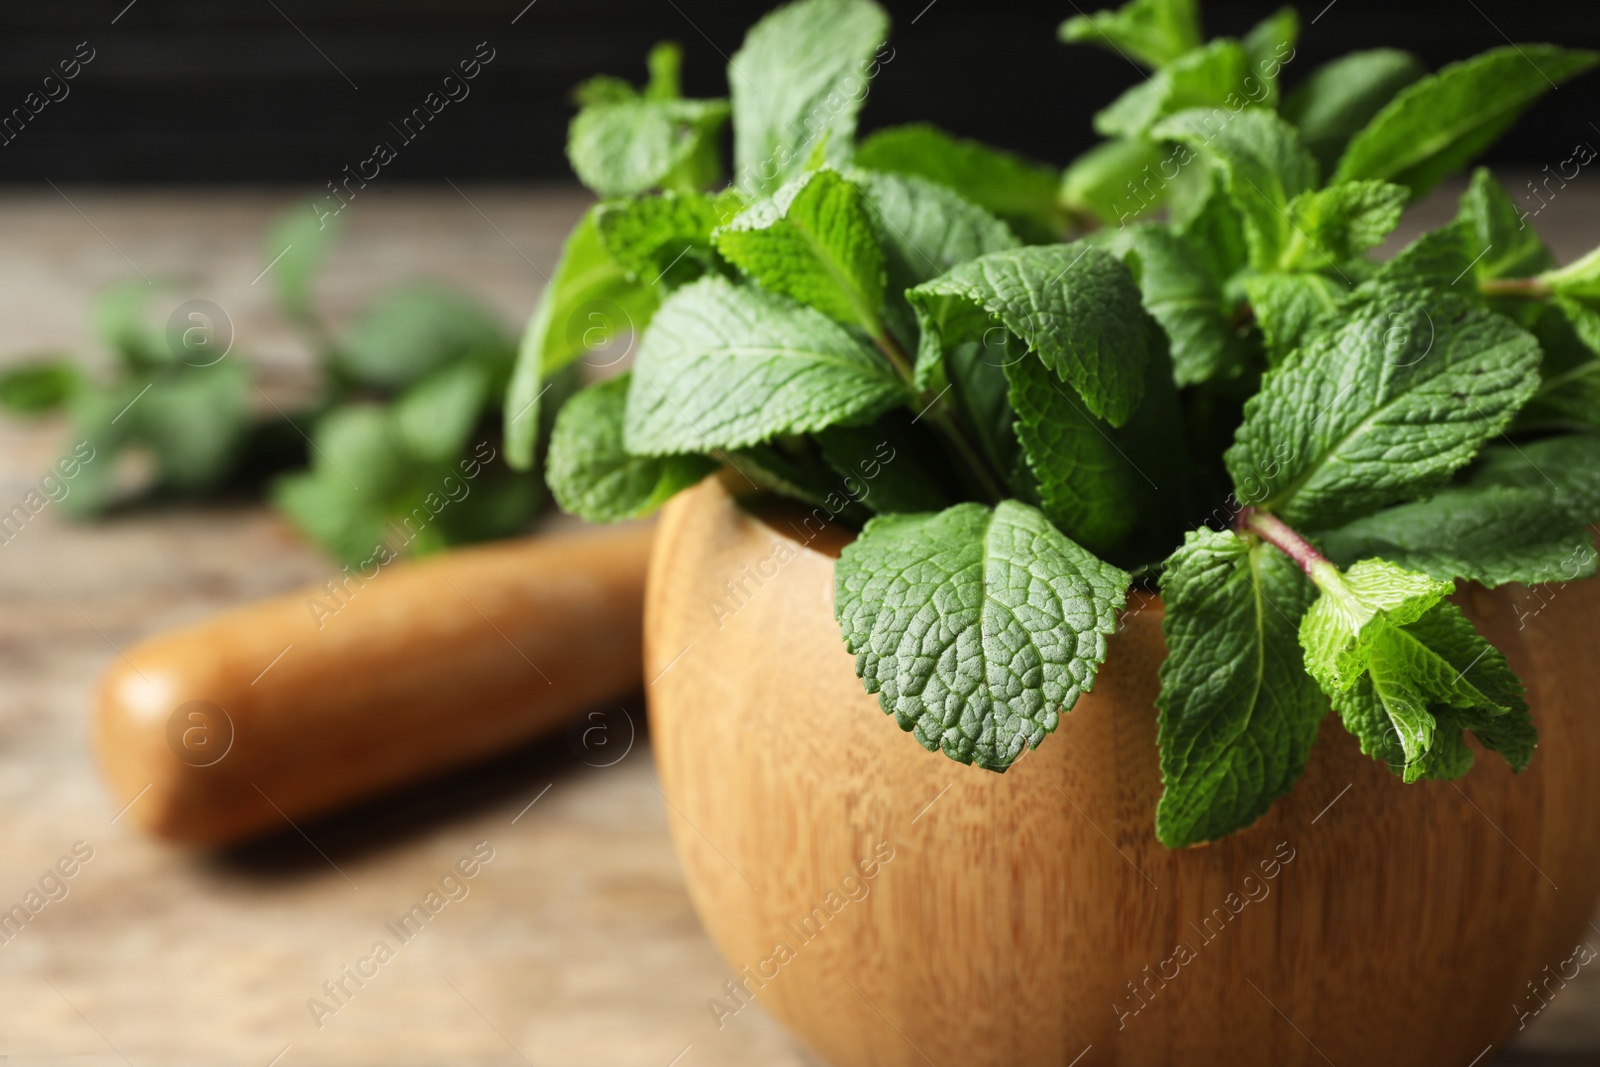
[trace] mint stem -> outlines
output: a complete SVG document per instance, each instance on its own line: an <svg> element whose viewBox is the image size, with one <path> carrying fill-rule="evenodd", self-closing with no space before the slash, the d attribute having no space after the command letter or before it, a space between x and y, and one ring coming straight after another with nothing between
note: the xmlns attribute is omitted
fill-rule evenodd
<svg viewBox="0 0 1600 1067"><path fill-rule="evenodd" d="M1495 296L1516 297L1528 299L1547 299L1552 293L1547 283L1537 277L1527 278L1495 278L1482 280L1479 284L1480 292L1486 296Z"/></svg>
<svg viewBox="0 0 1600 1067"><path fill-rule="evenodd" d="M991 504L997 504L1008 496L1004 481L992 468L978 446L971 441L941 394L931 397L916 388L912 363L885 329L875 340L898 374L912 389L931 423L958 454L971 472L981 492Z"/></svg>
<svg viewBox="0 0 1600 1067"><path fill-rule="evenodd" d="M1271 513L1251 508L1244 508L1236 521L1238 529L1252 533L1277 548L1292 559L1310 578L1317 579L1319 570L1333 565L1301 535L1281 519Z"/></svg>

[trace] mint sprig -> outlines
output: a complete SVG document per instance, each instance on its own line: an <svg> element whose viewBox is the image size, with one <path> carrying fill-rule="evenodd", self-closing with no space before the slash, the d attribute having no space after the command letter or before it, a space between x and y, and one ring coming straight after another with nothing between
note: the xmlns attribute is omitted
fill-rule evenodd
<svg viewBox="0 0 1600 1067"><path fill-rule="evenodd" d="M1570 581L1595 573L1592 525L1600 516L1600 252L1559 267L1511 198L1485 171L1473 176L1455 218L1382 263L1373 257L1417 195L1473 159L1551 86L1588 70L1596 56L1551 45L1516 45L1429 74L1407 53L1371 49L1301 74L1295 63L1299 18L1285 8L1238 39L1205 39L1193 0L1142 0L1066 22L1062 36L1124 52L1153 72L1095 117L1109 139L1059 175L1007 152L914 123L856 141L856 118L871 79L887 65L887 18L871 0L797 0L759 22L730 64L735 180L721 190L711 168L636 166L628 144L600 179L587 155L574 166L605 199L579 224L524 343L511 404L525 406L590 343L574 323L597 300L624 310L636 335L633 370L585 389L560 414L546 471L559 502L591 519L637 518L722 464L743 484L806 502L814 517L860 529L836 565L835 613L866 690L922 746L1000 772L1045 738L1094 681L1131 585L1162 593L1167 650L1155 709L1164 786L1153 831L1170 848L1199 844L1248 826L1294 786L1330 708L1366 751L1408 781L1464 775L1482 747L1526 767L1538 738L1520 682L1451 598L1463 583ZM586 94L586 109L676 102L674 78L641 91L603 81ZM649 190L612 195L648 172Z"/></svg>

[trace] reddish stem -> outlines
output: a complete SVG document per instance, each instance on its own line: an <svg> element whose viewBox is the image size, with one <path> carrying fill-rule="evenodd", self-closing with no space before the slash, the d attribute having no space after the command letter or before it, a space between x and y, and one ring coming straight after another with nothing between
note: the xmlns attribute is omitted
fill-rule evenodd
<svg viewBox="0 0 1600 1067"><path fill-rule="evenodd" d="M1329 566L1328 561L1301 535L1281 519L1271 513L1248 507L1240 512L1236 525L1238 529L1252 533L1277 548L1297 563L1313 579L1317 578L1316 570L1319 566Z"/></svg>

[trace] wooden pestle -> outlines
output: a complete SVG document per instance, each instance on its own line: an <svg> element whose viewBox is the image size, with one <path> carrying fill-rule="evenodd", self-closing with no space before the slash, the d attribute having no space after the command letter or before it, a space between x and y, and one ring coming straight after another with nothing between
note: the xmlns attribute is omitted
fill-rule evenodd
<svg viewBox="0 0 1600 1067"><path fill-rule="evenodd" d="M444 771L562 728L576 711L631 694L641 688L643 587L652 528L635 525L616 529L523 540L461 550L423 561L388 564L370 578L341 574L334 589L317 587L233 610L210 620L144 641L113 661L101 683L93 732L100 763L127 818L168 839L216 846L281 828L398 785Z"/></svg>

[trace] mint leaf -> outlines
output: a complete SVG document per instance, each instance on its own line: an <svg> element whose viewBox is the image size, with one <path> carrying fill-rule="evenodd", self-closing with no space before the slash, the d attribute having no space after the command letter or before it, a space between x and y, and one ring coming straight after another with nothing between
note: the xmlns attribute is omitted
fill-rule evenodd
<svg viewBox="0 0 1600 1067"><path fill-rule="evenodd" d="M1537 386L1538 345L1534 338L1507 320L1452 294L1398 296L1353 310L1339 329L1316 334L1295 356L1263 378L1261 391L1246 404L1244 421L1224 459L1237 487L1251 481L1263 491L1251 496L1292 524L1327 529L1396 501L1425 493L1468 462L1487 439L1502 431Z"/></svg>
<svg viewBox="0 0 1600 1067"><path fill-rule="evenodd" d="M728 80L732 93L735 152L735 185L754 197L772 192L804 169L813 151L821 145L826 161L837 165L847 161L854 139L857 116L876 68L874 57L887 37L890 22L881 8L868 0L797 0L768 13L748 32L743 45L729 63Z"/></svg>
<svg viewBox="0 0 1600 1067"><path fill-rule="evenodd" d="M927 123L881 129L865 139L856 151L855 164L871 170L923 178L947 188L1003 220L1030 241L1043 242L1058 240L1066 222L1057 200L1058 174L1051 168L975 141L957 138Z"/></svg>
<svg viewBox="0 0 1600 1067"><path fill-rule="evenodd" d="M1048 518L1068 536L1099 556L1117 549L1135 528L1146 483L1114 441L1112 427L1089 414L1079 398L1037 359L1027 355L1004 367L1010 386L1010 405L1016 415L1016 435L1036 486L1040 506Z"/></svg>
<svg viewBox="0 0 1600 1067"><path fill-rule="evenodd" d="M1502 185L1483 167L1473 174L1469 187L1462 197L1458 217L1473 245L1471 254L1477 258L1473 264L1474 278L1479 279L1526 277L1555 268L1555 259L1532 226L1526 222L1526 212L1519 210Z"/></svg>
<svg viewBox="0 0 1600 1067"><path fill-rule="evenodd" d="M1464 166L1501 136L1523 112L1553 86L1589 69L1599 58L1595 53L1540 44L1524 44L1495 49L1465 61L1451 64L1403 89L1350 141L1333 176L1332 183L1361 179L1379 179L1406 185L1418 198L1444 177Z"/></svg>
<svg viewBox="0 0 1600 1067"><path fill-rule="evenodd" d="M1350 288L1339 280L1315 273L1268 273L1248 276L1241 281L1253 316L1263 335L1268 365L1273 368L1283 363L1302 343L1313 325L1333 314L1343 307L1350 295Z"/></svg>
<svg viewBox="0 0 1600 1067"><path fill-rule="evenodd" d="M1300 623L1299 635L1308 671L1329 694L1348 690L1365 669L1380 639L1390 630L1415 621L1455 589L1452 582L1402 568L1379 558L1359 561L1342 572L1328 563L1321 564L1312 576L1322 592Z"/></svg>
<svg viewBox="0 0 1600 1067"><path fill-rule="evenodd" d="M935 514L881 516L872 520L836 563L835 614L868 692L878 693L883 709L930 751L942 749L950 758L996 771L1008 768L1027 746L1035 747L1092 684L1126 594L1128 576L1062 536L1034 507L1006 500L994 508L967 502Z"/></svg>
<svg viewBox="0 0 1600 1067"><path fill-rule="evenodd" d="M621 357L609 355L620 336L634 337L647 325L663 294L656 285L641 285L608 251L599 227L600 208L590 208L566 240L559 262L523 334L505 402L505 450L508 463L520 470L531 465L540 424L539 403L555 374L592 351L606 351L608 363Z"/></svg>
<svg viewBox="0 0 1600 1067"><path fill-rule="evenodd" d="M675 44L658 45L650 54L651 83L642 95L616 78L595 79L578 88L577 95L583 106L569 127L567 155L579 180L602 197L628 196L658 187L688 192L719 183L721 172L716 137L731 113L726 100L684 100L679 97L678 74L682 53Z"/></svg>
<svg viewBox="0 0 1600 1067"><path fill-rule="evenodd" d="M1327 703L1303 667L1295 629L1312 601L1314 589L1293 563L1270 546L1227 533L1202 529L1191 532L1163 569L1161 583L1167 656L1160 669L1159 740L1164 790L1157 809L1156 836L1171 849L1220 838L1257 820L1300 776Z"/></svg>
<svg viewBox="0 0 1600 1067"><path fill-rule="evenodd" d="M87 384L81 372L69 360L33 360L0 370L0 405L12 412L29 415L40 414L55 410L67 404L77 392Z"/></svg>
<svg viewBox="0 0 1600 1067"><path fill-rule="evenodd" d="M1479 636L1457 606L1442 602L1407 626L1386 628L1373 642L1364 674L1349 690L1334 695L1334 704L1349 730L1361 740L1363 751L1387 763L1409 783L1424 778L1448 779L1462 776L1474 760L1461 739L1461 727L1470 727L1482 742L1505 753L1515 769L1525 768L1537 739L1519 684L1501 654Z"/></svg>
<svg viewBox="0 0 1600 1067"><path fill-rule="evenodd" d="M509 357L511 344L496 314L469 296L429 284L410 284L391 289L369 304L338 345L334 361L335 370L360 384L388 389L400 389L447 363L473 353L503 353Z"/></svg>
<svg viewBox="0 0 1600 1067"><path fill-rule="evenodd" d="M808 433L839 423L860 423L910 401L910 394L885 358L821 314L782 297L736 286L718 277L707 277L673 294L665 301L639 346L627 408L625 447L637 455L667 455L742 447L788 433Z"/></svg>
<svg viewBox="0 0 1600 1067"><path fill-rule="evenodd" d="M668 291L695 279L707 269L712 259L712 230L732 218L739 208L735 197L714 197L701 193L670 193L603 203L596 208L596 222L605 252L625 271L630 281L646 287L662 284Z"/></svg>
<svg viewBox="0 0 1600 1067"><path fill-rule="evenodd" d="M773 197L753 205L714 233L715 246L724 257L766 289L814 307L835 320L861 326L872 336L882 336L885 289L884 257L859 189L833 170L819 170L805 174L782 187Z"/></svg>
<svg viewBox="0 0 1600 1067"><path fill-rule="evenodd" d="M1232 378L1243 372L1247 357L1232 301L1224 294L1224 279L1213 272L1212 251L1200 242L1161 225L1137 227L1131 240L1142 267L1140 282L1144 307L1168 334L1176 383L1184 387L1217 378Z"/></svg>
<svg viewBox="0 0 1600 1067"><path fill-rule="evenodd" d="M1188 109L1220 109L1226 104L1235 109L1266 100L1266 90L1259 80L1251 80L1250 61L1239 41L1218 39L1173 61L1142 82L1130 88L1094 117L1094 129L1103 136L1128 138L1145 136L1160 120ZM1245 95L1250 85L1255 85L1258 99L1253 101Z"/></svg>
<svg viewBox="0 0 1600 1067"><path fill-rule="evenodd" d="M402 449L414 457L441 463L454 459L466 445L489 397L492 385L490 368L481 362L466 361L446 365L410 386L397 400L390 410Z"/></svg>
<svg viewBox="0 0 1600 1067"><path fill-rule="evenodd" d="M1081 394L1089 411L1115 425L1124 424L1142 397L1150 336L1137 285L1127 268L1111 254L1086 243L1038 246L989 254L968 262L912 290L908 296L924 324L924 344L949 347L960 342L979 340L992 325L1001 324ZM919 367L929 361L919 352Z"/></svg>
<svg viewBox="0 0 1600 1067"><path fill-rule="evenodd" d="M1425 66L1413 54L1393 49L1377 49L1350 53L1316 67L1283 102L1282 115L1299 129L1302 141L1326 172L1333 170L1348 143L1399 91L1427 74Z"/></svg>
<svg viewBox="0 0 1600 1067"><path fill-rule="evenodd" d="M1381 181L1351 181L1325 189L1305 192L1293 197L1287 208L1293 233L1279 260L1279 269L1289 271L1300 269L1338 269L1340 264L1380 244L1398 224L1409 194L1404 187Z"/></svg>
<svg viewBox="0 0 1600 1067"><path fill-rule="evenodd" d="M1160 124L1152 133L1159 139L1179 141L1216 160L1226 177L1228 190L1243 220L1252 266L1264 271L1273 270L1294 233L1287 211L1290 201L1301 193L1316 189L1318 179L1317 163L1302 146L1294 129L1274 114L1251 108L1235 114L1202 109L1180 112Z"/></svg>
<svg viewBox="0 0 1600 1067"><path fill-rule="evenodd" d="M855 171L852 178L861 191L884 253L889 298L884 312L890 329L906 349L914 349L919 341L915 315L905 297L905 291L942 274L958 264L988 253L1019 247L1020 242L1005 224L947 187L916 176Z"/></svg>
<svg viewBox="0 0 1600 1067"><path fill-rule="evenodd" d="M267 274L285 314L297 323L306 324L316 320L311 294L312 282L331 251L341 229L341 214L318 212L313 204L294 207L280 215L269 228L262 246L263 262L271 267Z"/></svg>
<svg viewBox="0 0 1600 1067"><path fill-rule="evenodd" d="M1149 199L1127 195L1127 185L1161 164L1166 156L1161 145L1143 138L1107 140L1093 147L1073 161L1062 175L1058 196L1060 204L1073 215L1107 225L1121 226L1160 205L1166 190L1165 180L1152 187L1147 181L1140 193L1149 193Z"/></svg>
<svg viewBox="0 0 1600 1067"><path fill-rule="evenodd" d="M624 374L605 382L589 386L572 397L558 414L550 442L546 476L557 503L565 511L595 523L614 522L649 515L679 491L697 483L717 467L713 461L699 455L632 456L622 448L625 409L631 376Z"/></svg>
<svg viewBox="0 0 1600 1067"><path fill-rule="evenodd" d="M1284 65L1295 57L1294 46L1300 35L1299 16L1293 7L1285 7L1255 25L1241 40L1248 62L1248 75L1243 87L1245 95L1251 99L1257 99L1257 83L1265 87L1264 98L1258 101L1268 107L1276 107L1278 99L1278 77Z"/></svg>
<svg viewBox="0 0 1600 1067"><path fill-rule="evenodd" d="M1390 508L1319 536L1323 551L1338 563L1377 555L1398 565L1434 576L1476 581L1491 587L1508 582L1537 583L1591 577L1597 568L1590 524L1600 518L1600 438L1568 435L1522 445L1489 447L1462 483L1445 489L1426 500Z"/></svg>
<svg viewBox="0 0 1600 1067"><path fill-rule="evenodd" d="M309 539L340 560L351 564L370 563L391 536L384 510L362 494L354 491L338 472L325 468L315 468L280 477L271 488L272 505Z"/></svg>
<svg viewBox="0 0 1600 1067"><path fill-rule="evenodd" d="M1099 45L1109 50L1130 55L1149 67L1158 68L1199 47L1203 40L1196 0L1131 0L1118 9L1078 15L1063 22L1059 28L1060 39L1069 43L1087 42Z"/></svg>

